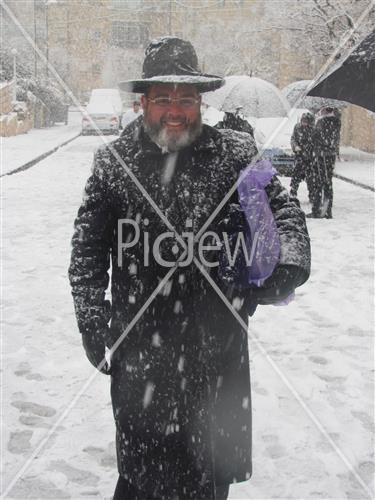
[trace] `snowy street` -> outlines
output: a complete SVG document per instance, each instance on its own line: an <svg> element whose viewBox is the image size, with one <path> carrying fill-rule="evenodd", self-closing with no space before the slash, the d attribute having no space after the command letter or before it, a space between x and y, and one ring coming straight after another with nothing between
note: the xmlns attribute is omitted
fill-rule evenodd
<svg viewBox="0 0 375 500"><path fill-rule="evenodd" d="M31 129L28 133L12 137L1 137L2 147L2 154L1 174L6 174L20 168L28 162L50 151L80 134L81 130L81 115L78 111L70 110L67 125L59 124L43 129Z"/></svg>
<svg viewBox="0 0 375 500"><path fill-rule="evenodd" d="M374 397L373 370L374 348L373 334L374 232L374 193L334 178L333 220L309 219L308 224L312 245L312 273L309 281L296 292L296 300L286 307L261 306L251 320L249 332L253 407L253 478L248 482L231 486L229 499L374 499ZM76 323L67 275L73 224L96 147L102 144L102 138L86 136L78 138L27 171L3 178L3 257L4 261L3 322L3 429L4 499L111 498L117 478L114 425L109 390L110 379L98 372L87 388L84 383L96 372L85 357ZM359 172L368 171L373 159L347 161L342 171L350 171L357 163ZM305 184L299 190L303 210L310 212ZM269 358L259 351L253 338L258 340ZM281 180L288 187L289 178Z"/></svg>

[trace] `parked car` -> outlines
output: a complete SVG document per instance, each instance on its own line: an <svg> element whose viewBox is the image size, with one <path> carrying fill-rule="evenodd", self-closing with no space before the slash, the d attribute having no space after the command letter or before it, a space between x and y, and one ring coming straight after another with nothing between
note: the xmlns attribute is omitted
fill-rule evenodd
<svg viewBox="0 0 375 500"><path fill-rule="evenodd" d="M90 99L86 109L86 113L82 119L82 135L97 133L97 129L102 133L119 134L121 126L121 118L123 110L122 102L119 90L115 89L93 89L91 93ZM97 128L93 126L92 122L94 122Z"/></svg>
<svg viewBox="0 0 375 500"><path fill-rule="evenodd" d="M263 151L262 158L270 160L273 165L277 171L279 175L284 176L291 177L293 173L294 167L294 156L293 152L289 153L280 148L275 147L273 148L268 148Z"/></svg>

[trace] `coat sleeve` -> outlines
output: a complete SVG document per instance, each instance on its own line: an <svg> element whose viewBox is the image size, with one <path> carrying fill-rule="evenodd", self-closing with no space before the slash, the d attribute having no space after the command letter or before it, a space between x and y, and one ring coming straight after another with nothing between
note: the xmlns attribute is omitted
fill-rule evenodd
<svg viewBox="0 0 375 500"><path fill-rule="evenodd" d="M100 154L96 153L92 170L92 174L87 181L81 206L74 224L74 232L72 240L72 249L69 276L71 286L78 326L81 333L92 336L108 337L108 322L110 318L110 303L105 300L105 293L109 280L108 270L110 263L110 256L111 236L113 229L113 219L107 187L108 183Z"/></svg>
<svg viewBox="0 0 375 500"><path fill-rule="evenodd" d="M310 272L311 254L309 237L306 224L305 215L300 206L298 200L289 198L287 190L283 188L278 178L274 177L266 188L270 206L279 232L281 251L279 264L297 266L300 270L298 282L295 286L300 286L308 279Z"/></svg>
<svg viewBox="0 0 375 500"><path fill-rule="evenodd" d="M295 125L293 131L291 138L291 147L293 152L297 151L296 150L296 147L299 147L297 136L297 125Z"/></svg>

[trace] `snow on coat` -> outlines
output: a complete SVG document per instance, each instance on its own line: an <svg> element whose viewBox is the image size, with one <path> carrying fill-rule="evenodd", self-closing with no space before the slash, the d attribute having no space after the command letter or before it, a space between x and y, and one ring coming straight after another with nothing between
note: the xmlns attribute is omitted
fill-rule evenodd
<svg viewBox="0 0 375 500"><path fill-rule="evenodd" d="M218 122L215 126L216 129L229 129L249 133L254 139L254 130L250 123L239 115L237 114L226 112L223 118L223 120Z"/></svg>
<svg viewBox="0 0 375 500"><path fill-rule="evenodd" d="M191 498L212 498L212 484L227 484L248 479L252 473L251 450L251 401L247 334L193 263L178 269L136 323L113 356L111 370L111 394L117 433L118 471L138 488L170 498L181 480L197 486ZM151 248L158 235L168 229L113 155L107 146L96 153L92 174L87 182L84 200L75 223L71 264L69 271L79 328L83 336L103 335L111 345L119 337L169 270L152 259L145 265L144 250L148 243ZM197 232L235 182L240 172L256 154L254 142L248 134L214 129L204 124L200 137L192 145L174 154L163 153L144 133L141 117L128 126L112 146L139 180L180 235L185 230ZM291 201L276 176L266 189L280 235L281 263L297 265L307 280L310 266L310 248L304 215L296 200ZM141 237L138 244L118 254L118 220L125 218L139 220ZM160 255L167 261L176 261L176 244L169 238L160 245ZM112 267L111 291L112 301L111 311L104 297L109 280L110 256ZM216 232L227 211L228 203L207 229ZM220 285L216 268L210 268L211 277ZM247 321L247 310L244 306L238 313ZM133 237L135 232L129 229L122 238ZM238 202L236 191L230 201Z"/></svg>
<svg viewBox="0 0 375 500"><path fill-rule="evenodd" d="M335 155L339 145L340 137L341 123L339 118L332 113L321 116L317 119L315 127L314 138L315 146L317 154L327 153Z"/></svg>
<svg viewBox="0 0 375 500"><path fill-rule="evenodd" d="M312 158L314 146L314 126L308 125L302 125L301 123L297 123L294 128L291 138L291 144L293 152L300 155L309 160L313 159Z"/></svg>

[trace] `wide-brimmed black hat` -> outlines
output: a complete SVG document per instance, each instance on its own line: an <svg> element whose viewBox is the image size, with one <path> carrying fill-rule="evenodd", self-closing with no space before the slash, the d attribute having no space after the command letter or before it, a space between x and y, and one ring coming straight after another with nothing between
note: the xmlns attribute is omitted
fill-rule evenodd
<svg viewBox="0 0 375 500"><path fill-rule="evenodd" d="M146 49L144 62L143 64L142 79L124 81L119 83L119 89L136 93L144 93L152 84L166 83L189 84L195 85L200 93L204 92L216 90L224 84L224 79L218 76L206 74L202 73L198 66L198 61L196 53L191 43L176 37L167 36L153 40Z"/></svg>

